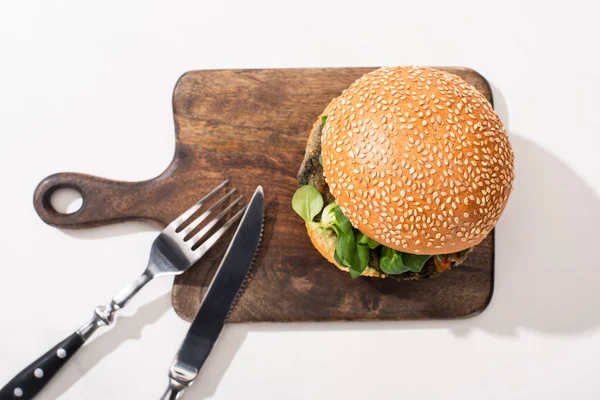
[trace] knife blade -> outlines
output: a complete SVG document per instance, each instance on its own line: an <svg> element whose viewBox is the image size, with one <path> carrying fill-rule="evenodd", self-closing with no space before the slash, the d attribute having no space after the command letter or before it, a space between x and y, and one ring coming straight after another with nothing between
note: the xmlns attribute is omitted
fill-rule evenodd
<svg viewBox="0 0 600 400"><path fill-rule="evenodd" d="M227 317L232 309L249 272L259 245L262 232L264 209L264 195L262 187L258 186L254 193L220 265L208 289L204 299L170 368L169 377L169 386L160 400L172 400L177 398L185 388L192 384L197 375L210 353L224 326Z"/></svg>

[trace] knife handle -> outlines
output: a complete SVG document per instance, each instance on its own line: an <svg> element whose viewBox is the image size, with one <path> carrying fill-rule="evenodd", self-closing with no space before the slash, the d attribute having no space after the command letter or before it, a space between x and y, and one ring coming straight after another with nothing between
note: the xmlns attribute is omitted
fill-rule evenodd
<svg viewBox="0 0 600 400"><path fill-rule="evenodd" d="M19 400L32 399L52 378L67 362L78 349L83 345L84 341L78 333L73 334L55 346L23 370L18 374L0 390L0 400L19 399Z"/></svg>

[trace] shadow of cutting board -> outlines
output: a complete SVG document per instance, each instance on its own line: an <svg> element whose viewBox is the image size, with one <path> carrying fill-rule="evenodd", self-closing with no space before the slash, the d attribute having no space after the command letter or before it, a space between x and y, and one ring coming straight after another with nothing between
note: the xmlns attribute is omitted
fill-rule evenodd
<svg viewBox="0 0 600 400"><path fill-rule="evenodd" d="M356 79L375 68L334 68L326 69L215 70L188 72L180 78L174 90L173 103L177 146L172 164L157 178L141 182L118 182L76 173L62 173L49 176L40 183L34 195L34 204L37 212L46 223L63 228L82 228L137 219L150 220L164 227L226 177L248 198L259 183L265 188L266 214L262 245L253 270L253 276L230 318L231 322L289 321L446 319L471 316L485 309L492 295L494 248L493 232L472 252L464 265L431 280L398 283L389 279L352 278L326 262L311 245L302 221L291 209L291 199L297 187L296 174L302 160L310 128L325 106ZM186 274L176 278L173 290L173 305L177 313L186 320L192 319L227 245L226 241L222 241ZM62 186L78 190L84 199L82 208L74 214L58 214L50 204L51 193ZM485 79L473 70L462 68L441 68L462 76L492 101L491 89Z"/></svg>

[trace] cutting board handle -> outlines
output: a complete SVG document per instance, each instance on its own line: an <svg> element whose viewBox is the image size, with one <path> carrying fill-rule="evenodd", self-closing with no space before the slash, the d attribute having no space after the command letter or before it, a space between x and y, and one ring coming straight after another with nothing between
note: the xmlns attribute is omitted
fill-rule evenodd
<svg viewBox="0 0 600 400"><path fill-rule="evenodd" d="M149 181L133 182L115 181L84 174L74 173L58 173L47 177L40 182L34 193L34 208L45 223L57 227L75 229L92 227L130 220L148 220L162 223L160 216L155 213L164 199L156 195L156 191L168 184L168 180L162 176ZM80 209L70 214L66 214L59 212L52 206L51 197L54 192L64 187L78 191L83 199Z"/></svg>

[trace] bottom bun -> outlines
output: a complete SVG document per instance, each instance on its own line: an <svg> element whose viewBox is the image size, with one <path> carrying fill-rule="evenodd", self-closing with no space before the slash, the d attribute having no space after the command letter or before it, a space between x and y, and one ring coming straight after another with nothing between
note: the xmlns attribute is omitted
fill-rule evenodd
<svg viewBox="0 0 600 400"><path fill-rule="evenodd" d="M324 229L317 226L316 227L306 222L306 228L310 239L314 247L319 251L322 256L339 269L348 273L349 269L338 264L334 259L334 255L337 239L336 234L331 230ZM383 278L387 277L386 275L368 266L360 276Z"/></svg>

